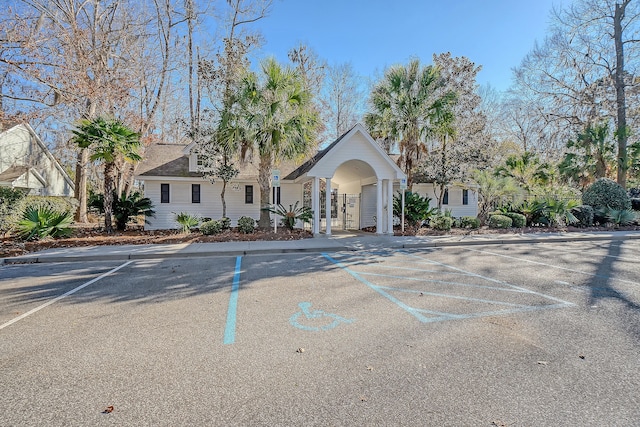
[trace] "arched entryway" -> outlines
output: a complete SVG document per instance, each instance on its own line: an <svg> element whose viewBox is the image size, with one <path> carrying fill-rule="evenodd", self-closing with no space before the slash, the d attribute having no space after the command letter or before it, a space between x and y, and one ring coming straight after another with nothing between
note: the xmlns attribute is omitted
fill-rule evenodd
<svg viewBox="0 0 640 427"><path fill-rule="evenodd" d="M393 234L393 184L406 176L371 137L362 125L358 124L285 178L286 180L304 184L311 181L311 207L315 214L324 211L324 215L314 214L311 231L316 235L322 232L331 236L333 227L361 229L365 227L374 226L377 234ZM321 192L334 197L328 196L321 199Z"/></svg>

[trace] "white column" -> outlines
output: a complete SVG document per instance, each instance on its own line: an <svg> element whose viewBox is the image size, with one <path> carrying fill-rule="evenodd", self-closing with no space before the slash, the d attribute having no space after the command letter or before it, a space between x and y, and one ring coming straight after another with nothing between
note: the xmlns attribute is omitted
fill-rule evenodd
<svg viewBox="0 0 640 427"><path fill-rule="evenodd" d="M377 197L376 216L376 234L382 234L384 233L382 225L383 213L383 188L382 190L383 181L378 178L376 186Z"/></svg>
<svg viewBox="0 0 640 427"><path fill-rule="evenodd" d="M326 193L325 202L326 222L326 235L331 235L331 178L326 178Z"/></svg>
<svg viewBox="0 0 640 427"><path fill-rule="evenodd" d="M312 201L313 219L312 232L314 236L318 235L320 231L320 203L319 198L320 192L319 177L314 177L312 185Z"/></svg>
<svg viewBox="0 0 640 427"><path fill-rule="evenodd" d="M386 180L387 184L387 233L393 236L393 181L389 179L390 180Z"/></svg>

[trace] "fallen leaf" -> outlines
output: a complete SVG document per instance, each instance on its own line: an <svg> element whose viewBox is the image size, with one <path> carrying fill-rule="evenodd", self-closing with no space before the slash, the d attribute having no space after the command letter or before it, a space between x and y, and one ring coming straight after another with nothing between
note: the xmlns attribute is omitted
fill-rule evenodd
<svg viewBox="0 0 640 427"><path fill-rule="evenodd" d="M364 396L360 396L360 401L365 402L367 401L367 398Z"/></svg>
<svg viewBox="0 0 640 427"><path fill-rule="evenodd" d="M546 365L549 363L546 361L538 361L537 363L540 365Z"/></svg>
<svg viewBox="0 0 640 427"><path fill-rule="evenodd" d="M585 359L585 356L583 355L579 355L580 360L581 359Z"/></svg>
<svg viewBox="0 0 640 427"><path fill-rule="evenodd" d="M299 348L295 351L298 353L303 353L305 351L304 348Z"/></svg>
<svg viewBox="0 0 640 427"><path fill-rule="evenodd" d="M373 371L373 367L371 366L367 366L367 370L369 371Z"/></svg>
<svg viewBox="0 0 640 427"><path fill-rule="evenodd" d="M113 405L107 406L103 412L103 413L107 414L113 412L114 410L114 406Z"/></svg>

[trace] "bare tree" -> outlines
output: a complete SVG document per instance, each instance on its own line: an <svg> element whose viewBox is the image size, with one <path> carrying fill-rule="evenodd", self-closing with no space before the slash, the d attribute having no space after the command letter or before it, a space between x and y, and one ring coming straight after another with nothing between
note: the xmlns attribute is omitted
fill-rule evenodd
<svg viewBox="0 0 640 427"><path fill-rule="evenodd" d="M640 50L638 46L640 27L640 9L637 3L629 0L577 0L567 8L554 11L551 34L542 45L535 47L515 72L518 86L536 94L538 104L547 119L557 121L571 134L575 134L604 119L611 118L615 123L618 146L618 182L625 187L629 165L627 151L627 141L632 128L637 126L638 118L633 116L629 122L628 107L631 97L637 97L636 79Z"/></svg>
<svg viewBox="0 0 640 427"><path fill-rule="evenodd" d="M360 113L363 109L364 97L364 93L361 86L361 80L354 72L352 65L349 62L328 67L326 79L323 91L321 97L322 113L326 126L324 141L331 141L337 138L358 122Z"/></svg>

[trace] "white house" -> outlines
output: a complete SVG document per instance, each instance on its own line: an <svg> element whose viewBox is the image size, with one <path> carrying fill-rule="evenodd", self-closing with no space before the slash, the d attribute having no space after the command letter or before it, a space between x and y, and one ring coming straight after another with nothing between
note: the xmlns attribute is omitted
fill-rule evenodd
<svg viewBox="0 0 640 427"><path fill-rule="evenodd" d="M18 124L0 132L0 186L25 189L32 195L74 197L74 183L29 124Z"/></svg>
<svg viewBox="0 0 640 427"><path fill-rule="evenodd" d="M305 204L321 215L314 215L310 230L316 235L322 232L328 235L337 229L359 229L374 227L377 234L392 234L394 222L392 208L393 194L399 191L400 180L407 176L359 123L326 148L299 166L286 164L276 165L282 178L279 192L281 205ZM169 229L178 227L174 219L175 213L186 212L203 217L218 219L222 216L221 196L222 182L211 183L203 179L199 172L197 155L192 152L193 145L159 144L149 147L143 161L136 172L137 179L144 182L145 196L151 199L155 205L156 217L151 219L146 229ZM251 162L242 166L239 176L229 183L225 196L227 207L227 215L234 226L240 216L248 216L258 219L260 214L260 205L257 166ZM450 188L447 203L454 216L477 215L477 199L474 192L457 188ZM414 185L414 190L433 198L433 186L429 184ZM330 212L330 221L326 220L326 212Z"/></svg>

